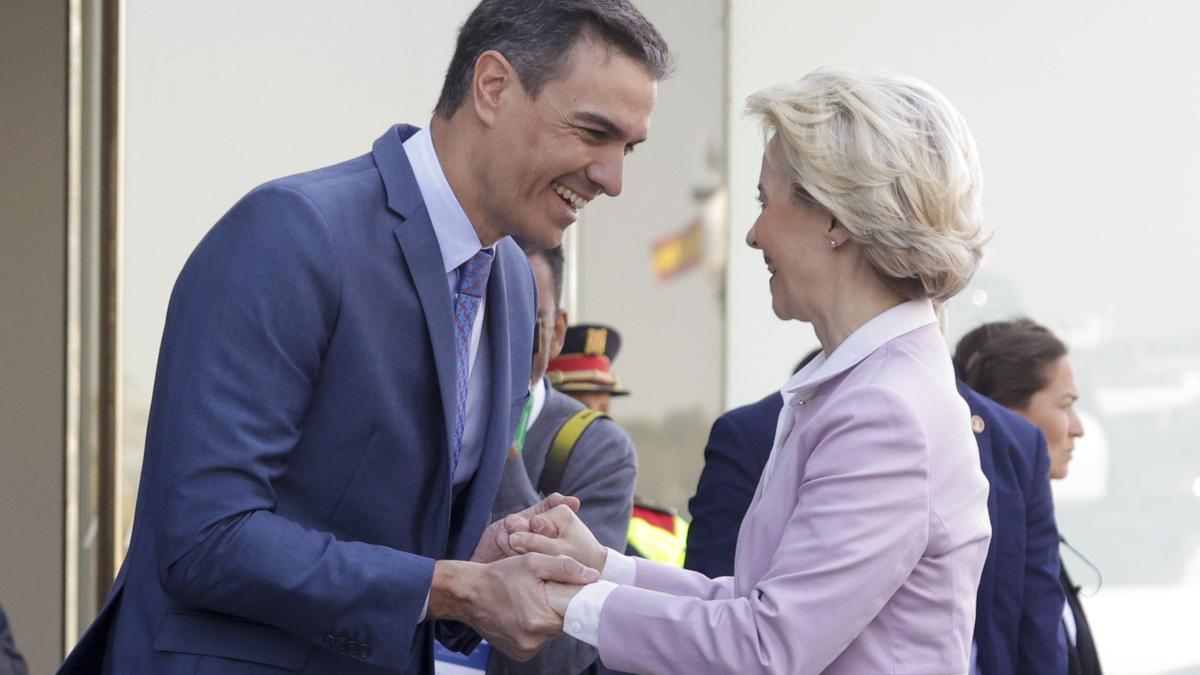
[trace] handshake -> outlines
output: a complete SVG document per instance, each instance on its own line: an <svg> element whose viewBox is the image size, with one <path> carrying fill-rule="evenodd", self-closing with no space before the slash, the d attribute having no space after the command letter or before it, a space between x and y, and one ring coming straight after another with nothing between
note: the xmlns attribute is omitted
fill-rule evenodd
<svg viewBox="0 0 1200 675"><path fill-rule="evenodd" d="M561 633L567 605L582 586L599 580L608 553L575 514L579 507L578 499L555 493L530 508L497 521L487 527L469 561L442 560L436 562L430 591L427 618L460 621L474 628L496 648L512 658L523 661L533 658L545 644Z"/></svg>

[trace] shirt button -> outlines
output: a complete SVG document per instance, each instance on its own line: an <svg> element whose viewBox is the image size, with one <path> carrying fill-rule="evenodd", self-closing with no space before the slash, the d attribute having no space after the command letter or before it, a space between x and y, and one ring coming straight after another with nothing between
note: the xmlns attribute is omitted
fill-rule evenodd
<svg viewBox="0 0 1200 675"><path fill-rule="evenodd" d="M582 631L582 626L577 622L573 622L575 623L570 624L568 628L568 632L572 634L578 634Z"/></svg>

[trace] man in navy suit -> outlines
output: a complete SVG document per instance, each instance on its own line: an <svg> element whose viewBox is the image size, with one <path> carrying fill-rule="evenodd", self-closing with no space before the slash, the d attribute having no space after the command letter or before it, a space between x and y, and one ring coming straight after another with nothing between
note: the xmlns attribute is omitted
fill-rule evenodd
<svg viewBox="0 0 1200 675"><path fill-rule="evenodd" d="M741 523L754 495L762 471L766 464L773 445L776 425L783 403L781 394L777 391L752 404L733 409L722 415L714 422L704 453L705 461L695 494L689 501L688 506L692 520L689 527L684 567L713 578L733 575L736 544Z"/></svg>
<svg viewBox="0 0 1200 675"><path fill-rule="evenodd" d="M455 649L472 649L481 635L515 658L528 658L561 630L561 620L544 602L544 580L586 583L597 574L566 559L506 555L503 525L487 526L507 450L527 396L536 300L529 265L509 234L553 247L591 198L621 193L624 155L646 137L658 81L668 68L666 46L658 32L625 0L484 0L464 23L433 119L425 130L399 124L380 136L369 153L334 166L266 183L239 201L200 242L179 276L168 309L152 404L140 491L129 553L99 616L69 658L62 672L151 673L431 673L434 633ZM570 499L555 496L532 509L543 509Z"/></svg>
<svg viewBox="0 0 1200 675"><path fill-rule="evenodd" d="M753 498L761 474L772 448L777 423L782 406L782 395L776 391L757 402L728 411L714 422L704 454L705 461L695 494L689 501L689 510L692 520L689 528L684 568L703 573L711 578L733 575L736 544L741 522ZM809 351L791 372L796 373L820 353L820 348Z"/></svg>
<svg viewBox="0 0 1200 675"><path fill-rule="evenodd" d="M1067 653L1058 628L1065 596L1058 581L1057 532L1049 483L1049 459L1043 434L1026 420L959 383L959 391L968 404L979 449L981 467L989 482L989 513L992 526L992 539L978 591L974 643L977 651L971 672L980 675L1023 675L1027 673L1066 673ZM688 504L692 516L685 567L713 577L731 575L739 528L771 450L782 399L778 391L753 404L729 411L714 423L705 452L705 463L695 495Z"/></svg>

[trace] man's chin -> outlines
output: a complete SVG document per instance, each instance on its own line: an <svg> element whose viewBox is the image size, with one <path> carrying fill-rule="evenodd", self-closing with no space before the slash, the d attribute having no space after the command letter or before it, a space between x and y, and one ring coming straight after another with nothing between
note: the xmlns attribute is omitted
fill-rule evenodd
<svg viewBox="0 0 1200 675"><path fill-rule="evenodd" d="M567 229L573 222L565 225L549 224L545 227L523 234L523 238L532 242L543 249L551 249L557 247L562 243Z"/></svg>

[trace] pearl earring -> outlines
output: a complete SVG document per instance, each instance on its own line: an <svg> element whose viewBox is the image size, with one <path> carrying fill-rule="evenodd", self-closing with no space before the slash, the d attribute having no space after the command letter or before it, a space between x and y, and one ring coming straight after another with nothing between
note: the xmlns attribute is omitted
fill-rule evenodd
<svg viewBox="0 0 1200 675"><path fill-rule="evenodd" d="M829 242L831 248L837 248L838 244L836 240L831 239Z"/></svg>

